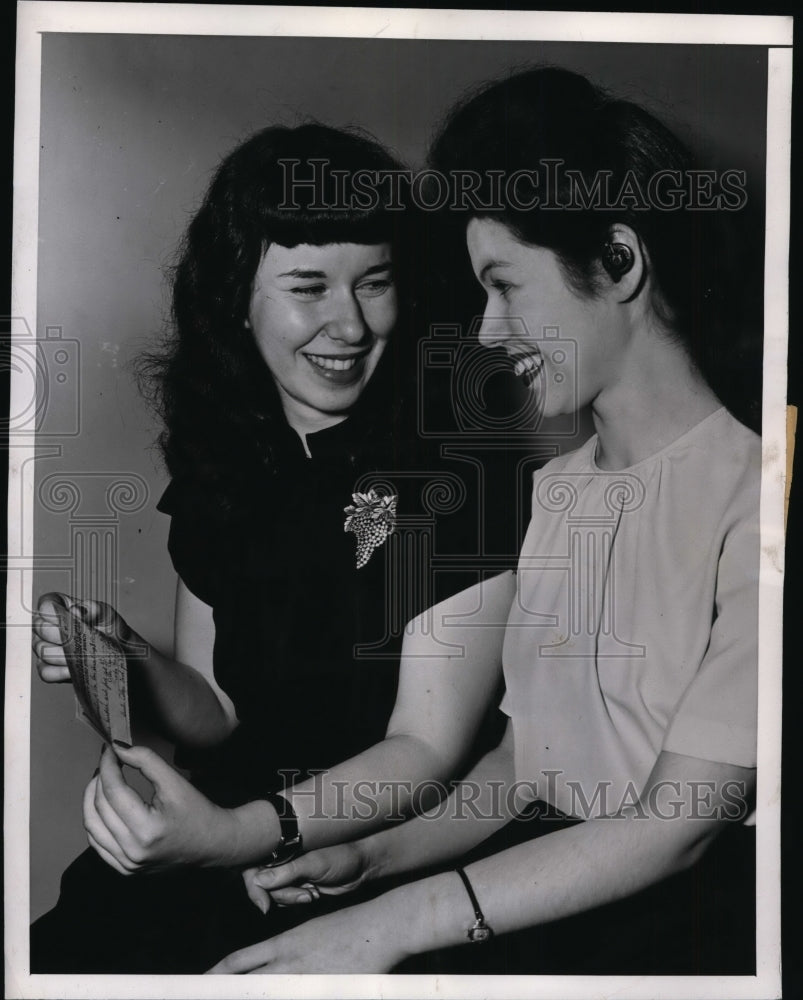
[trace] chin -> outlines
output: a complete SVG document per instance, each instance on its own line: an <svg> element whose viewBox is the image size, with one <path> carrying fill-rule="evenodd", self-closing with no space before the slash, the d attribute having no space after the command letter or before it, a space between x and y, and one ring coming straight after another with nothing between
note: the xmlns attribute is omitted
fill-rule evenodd
<svg viewBox="0 0 803 1000"><path fill-rule="evenodd" d="M362 395L362 391L343 393L344 394L309 403L311 407L324 417L346 417L355 406Z"/></svg>

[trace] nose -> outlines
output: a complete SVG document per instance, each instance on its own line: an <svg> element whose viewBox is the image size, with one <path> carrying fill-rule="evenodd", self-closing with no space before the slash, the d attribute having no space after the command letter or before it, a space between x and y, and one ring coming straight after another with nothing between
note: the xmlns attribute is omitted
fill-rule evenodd
<svg viewBox="0 0 803 1000"><path fill-rule="evenodd" d="M326 333L332 339L352 346L360 343L366 338L367 326L359 303L350 291L336 298L333 302L333 310L326 324Z"/></svg>
<svg viewBox="0 0 803 1000"><path fill-rule="evenodd" d="M512 335L511 324L508 318L495 315L487 304L478 333L479 342L486 347L502 346Z"/></svg>

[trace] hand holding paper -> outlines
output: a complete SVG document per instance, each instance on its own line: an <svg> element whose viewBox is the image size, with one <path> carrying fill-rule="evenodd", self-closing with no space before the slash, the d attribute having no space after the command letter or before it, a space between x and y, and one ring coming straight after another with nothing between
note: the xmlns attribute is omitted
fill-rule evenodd
<svg viewBox="0 0 803 1000"><path fill-rule="evenodd" d="M77 602L61 594L53 593L42 596L34 622L34 650L38 659L38 668L43 680L54 682L72 681L77 703L77 716L89 725L108 743L116 740L131 744L126 651L123 638L131 632L126 623L109 605L98 602Z"/></svg>
<svg viewBox="0 0 803 1000"><path fill-rule="evenodd" d="M250 822L253 803L233 810L224 809L211 802L178 772L153 751L144 747L104 747L98 773L90 782L84 794L84 823L90 843L106 862L122 874L128 875L141 871L153 871L188 865L205 866L239 865L253 860L253 853L267 853L271 845L260 846L267 824L257 816L257 823ZM126 782L121 766L121 762L139 771L152 785L155 792L148 803ZM257 829L256 846L252 845L249 826Z"/></svg>

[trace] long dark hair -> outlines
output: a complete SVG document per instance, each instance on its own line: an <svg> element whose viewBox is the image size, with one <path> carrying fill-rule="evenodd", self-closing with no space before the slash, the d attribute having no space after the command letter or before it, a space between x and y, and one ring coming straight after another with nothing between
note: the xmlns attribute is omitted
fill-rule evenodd
<svg viewBox="0 0 803 1000"><path fill-rule="evenodd" d="M612 192L620 192L629 181L631 191L649 192L651 180L664 171L689 179L697 166L689 149L662 123L640 105L615 97L575 72L544 66L513 73L472 93L451 111L430 150L430 165L444 174L470 167L481 180L468 215L498 217L521 241L553 250L568 280L582 294L593 297L598 287L601 254L613 224L625 224L636 232L647 250L653 292L652 305L668 331L681 343L715 390L744 421L756 425L758 408L754 386L746 390L724 362L733 357L744 322L745 265L734 258L737 241L723 238L735 213L680 207L670 211L636 198L605 203L577 197L579 177L584 196L602 176ZM522 204L509 196L509 188L493 187L495 175L510 177L520 170L528 175L540 197L537 204ZM759 365L745 365L751 378Z"/></svg>
<svg viewBox="0 0 803 1000"><path fill-rule="evenodd" d="M161 349L142 358L139 367L140 381L165 422L159 442L170 476L194 482L223 510L230 510L253 476L255 466L275 463L278 426L285 421L275 384L245 324L255 272L269 244L392 243L401 314L391 342L358 405L361 411L381 410L384 419L400 404L400 371L407 368L405 306L410 297L407 277L408 213L377 198L363 202L343 198L336 187L338 176L352 176L358 171L385 172L401 170L401 165L371 137L356 129L340 130L313 122L294 127L272 126L259 131L224 158L185 236L173 274L172 331ZM379 387L389 381L395 383L393 397ZM303 182L316 177L315 187Z"/></svg>

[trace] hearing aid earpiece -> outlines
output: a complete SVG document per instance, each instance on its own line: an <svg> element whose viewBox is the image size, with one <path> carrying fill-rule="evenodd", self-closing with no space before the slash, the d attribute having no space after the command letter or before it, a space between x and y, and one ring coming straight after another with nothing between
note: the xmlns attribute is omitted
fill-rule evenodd
<svg viewBox="0 0 803 1000"><path fill-rule="evenodd" d="M634 263L634 256L630 247L622 243L606 243L603 248L602 259L602 264L614 282L619 282L624 275L630 271Z"/></svg>

